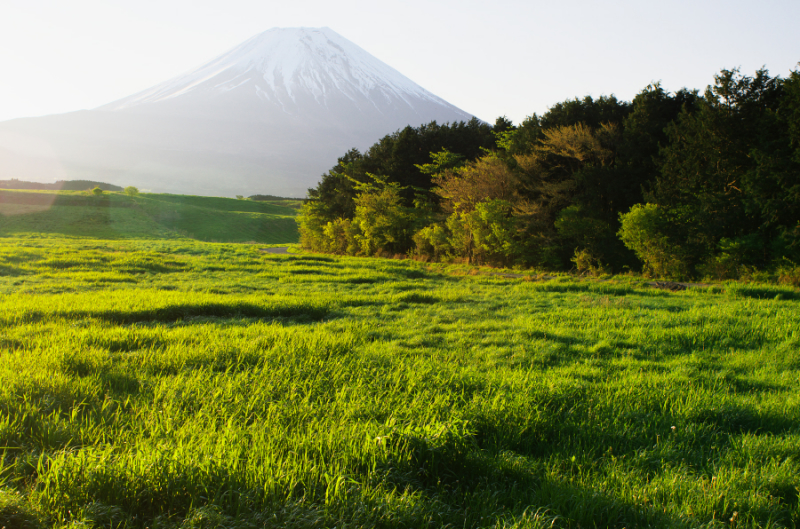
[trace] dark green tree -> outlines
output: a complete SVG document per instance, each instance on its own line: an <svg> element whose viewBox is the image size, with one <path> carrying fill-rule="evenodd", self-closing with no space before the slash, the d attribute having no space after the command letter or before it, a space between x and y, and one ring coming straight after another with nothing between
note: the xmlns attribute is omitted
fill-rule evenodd
<svg viewBox="0 0 800 529"><path fill-rule="evenodd" d="M399 184L404 205L410 207L419 194L433 187L431 174L423 172L420 168L431 161L431 153L446 150L470 160L474 159L483 154L485 149L493 147L495 142L490 125L474 118L470 121L439 125L436 121L417 127L407 127L381 139L362 154L356 149L351 150L341 157L333 168L323 175L317 187L308 190L308 199L320 202L314 211L325 218L326 222L338 218L352 218L355 214L354 200L357 194L354 182L366 183L370 181L367 173L384 175L391 182Z"/></svg>
<svg viewBox="0 0 800 529"><path fill-rule="evenodd" d="M775 256L773 250L780 231L779 226L786 223L792 209L791 200L783 200L792 187L787 126L782 126L778 115L783 91L782 79L770 77L765 69L758 70L752 78L734 70L721 70L691 113L685 106L677 120L666 128L669 142L660 152L660 173L646 199L660 205L669 219L670 233L666 234L688 258L689 270L698 270L699 264L717 262L720 253L737 252L736 262L762 266Z"/></svg>
<svg viewBox="0 0 800 529"><path fill-rule="evenodd" d="M580 123L595 129L606 123L612 123L621 124L631 110L631 104L617 99L614 95L609 96L602 96L595 100L590 96L586 96L582 99L577 98L558 103L551 107L541 118L540 124L542 128L547 129L556 127L571 126Z"/></svg>
<svg viewBox="0 0 800 529"><path fill-rule="evenodd" d="M364 182L368 181L366 173L362 168L364 156L356 149L352 149L339 158L337 164L324 174L316 188L308 189L308 199L317 203L314 209L315 214L327 222L339 218L352 218L355 212L355 207L353 200L357 194L353 180Z"/></svg>

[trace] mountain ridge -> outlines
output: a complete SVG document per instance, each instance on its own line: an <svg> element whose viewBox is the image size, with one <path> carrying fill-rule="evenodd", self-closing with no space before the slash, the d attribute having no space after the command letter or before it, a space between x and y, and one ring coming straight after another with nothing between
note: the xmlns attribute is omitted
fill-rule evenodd
<svg viewBox="0 0 800 529"><path fill-rule="evenodd" d="M92 110L0 123L0 179L93 179L175 193L193 193L230 196L263 193L301 197L342 154L353 147L364 150L384 136L409 125L416 126L432 121L450 122L471 120L471 115L437 97L329 28L273 28L254 36L203 65L150 88ZM40 156L28 164L35 174L18 174L27 162L8 135L33 141L51 154L45 164Z"/></svg>
<svg viewBox="0 0 800 529"><path fill-rule="evenodd" d="M203 84L231 70L237 75L215 83L213 87L220 93L238 89L254 79L254 74L259 74L267 86L261 88L261 92L268 93L267 87L274 93L283 87L290 98L294 99L294 87L285 81L300 77L306 88L318 96L326 97L327 91L319 75L308 75L308 68L303 69L309 58L325 59L313 61L311 72L324 74L333 79L336 88L343 88L336 80L349 78L352 86L360 89L361 94L367 96L370 89L377 89L402 98L404 93L415 95L435 102L445 102L376 58L325 26L325 28L272 28L256 35L218 57L193 70L120 100L101 106L97 110L123 110L130 107L176 97L197 89ZM287 34L294 34L299 37L293 41L283 38ZM331 63L339 67L337 72L335 68L330 68ZM342 53L326 53L335 50Z"/></svg>

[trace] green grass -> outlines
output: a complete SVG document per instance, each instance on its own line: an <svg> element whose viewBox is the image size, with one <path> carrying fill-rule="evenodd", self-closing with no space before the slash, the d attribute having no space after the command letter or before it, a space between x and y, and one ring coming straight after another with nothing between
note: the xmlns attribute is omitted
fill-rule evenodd
<svg viewBox="0 0 800 529"><path fill-rule="evenodd" d="M0 238L0 527L244 528L296 527L797 527L800 523L800 296L790 287L739 284L671 293L645 287L634 280L580 281L564 277L541 282L486 276L454 276L416 262L307 255L267 255L252 245L205 243L191 240L42 238Z"/></svg>
<svg viewBox="0 0 800 529"><path fill-rule="evenodd" d="M115 239L126 238L146 238L165 239L188 238L205 241L226 242L252 242L272 244L297 243L298 235L295 217L298 210L280 202L259 202L223 198L159 194L143 194L133 197L117 193L105 193L99 197L89 196L84 192L41 192L0 190L0 236L18 236L27 234L37 238L42 234L62 236Z"/></svg>

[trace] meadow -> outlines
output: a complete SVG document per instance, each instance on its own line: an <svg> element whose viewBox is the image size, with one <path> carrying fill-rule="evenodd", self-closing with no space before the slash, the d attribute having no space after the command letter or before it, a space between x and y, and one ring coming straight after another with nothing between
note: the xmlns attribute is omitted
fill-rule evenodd
<svg viewBox="0 0 800 529"><path fill-rule="evenodd" d="M134 238L184 239L218 242L253 242L271 244L298 242L298 233L295 218L299 201L255 201L185 195L141 193L137 196L106 192L98 197L84 191L38 191L0 190L0 236L38 236L42 234L70 237L90 237L108 239Z"/></svg>
<svg viewBox="0 0 800 529"><path fill-rule="evenodd" d="M800 516L800 292L790 287L733 283L674 292L655 289L633 276L605 280L512 278L411 261L265 253L262 245L205 242L183 238L66 237L59 233L10 235L6 226L0 250L0 527L19 528L502 527L798 527Z"/></svg>

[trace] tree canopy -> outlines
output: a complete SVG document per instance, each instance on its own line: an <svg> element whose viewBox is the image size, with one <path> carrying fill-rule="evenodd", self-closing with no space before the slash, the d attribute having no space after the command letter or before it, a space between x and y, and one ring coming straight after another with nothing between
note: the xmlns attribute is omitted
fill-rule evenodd
<svg viewBox="0 0 800 529"><path fill-rule="evenodd" d="M503 116L490 125L477 120L441 125L434 122L416 128L407 127L383 138L365 152L347 151L310 192L300 220L303 244L316 250L367 255L406 254L423 258L599 271L637 269L658 277L736 277L746 271L800 261L800 72L794 70L788 78L773 77L763 68L750 77L736 69L720 71L703 93L686 88L670 94L657 83L648 85L628 103L613 96L574 98L556 104L541 116L533 114L517 126Z"/></svg>

